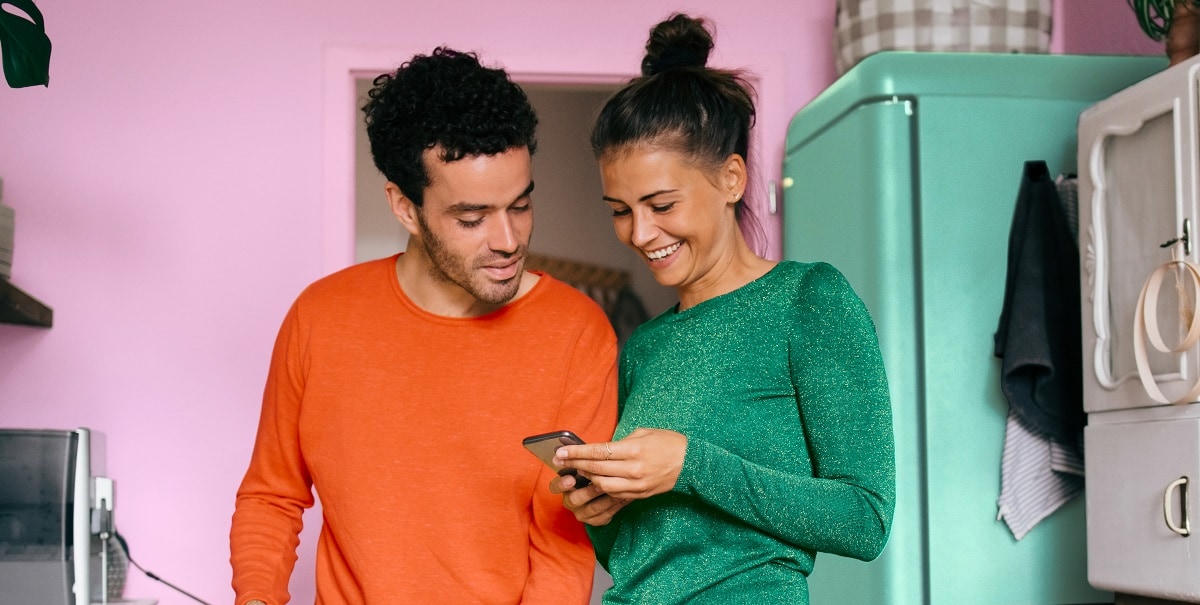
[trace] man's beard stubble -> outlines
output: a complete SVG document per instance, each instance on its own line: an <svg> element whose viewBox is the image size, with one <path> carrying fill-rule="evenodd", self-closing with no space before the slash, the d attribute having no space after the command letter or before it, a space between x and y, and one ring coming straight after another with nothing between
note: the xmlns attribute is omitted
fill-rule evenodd
<svg viewBox="0 0 1200 605"><path fill-rule="evenodd" d="M521 246L512 255L496 254L500 258L509 259L515 256L520 258L520 266L515 276L504 282L495 282L484 277L478 272L473 259L465 259L454 254L444 243L426 224L418 212L418 222L421 232L422 246L431 262L430 276L437 281L458 286L482 302L494 305L504 304L511 300L518 292L524 271L524 260L528 251L528 243ZM496 258L481 259L480 264L486 264Z"/></svg>

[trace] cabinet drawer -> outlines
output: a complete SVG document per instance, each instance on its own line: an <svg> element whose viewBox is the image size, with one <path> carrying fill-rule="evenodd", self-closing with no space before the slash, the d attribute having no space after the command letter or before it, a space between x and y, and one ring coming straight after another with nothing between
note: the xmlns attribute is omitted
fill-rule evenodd
<svg viewBox="0 0 1200 605"><path fill-rule="evenodd" d="M1088 425L1085 430L1088 580L1096 588L1167 598L1200 600L1200 501L1200 418ZM1185 536L1177 531L1190 522L1192 532Z"/></svg>

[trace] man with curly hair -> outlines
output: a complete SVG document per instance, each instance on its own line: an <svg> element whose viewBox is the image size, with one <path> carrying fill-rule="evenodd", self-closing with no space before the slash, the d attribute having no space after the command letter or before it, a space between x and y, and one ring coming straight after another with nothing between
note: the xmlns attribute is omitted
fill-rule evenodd
<svg viewBox="0 0 1200 605"><path fill-rule="evenodd" d="M566 428L596 442L610 439L615 423L616 336L601 309L585 295L545 274L523 269L533 227L531 163L537 120L527 98L503 70L483 67L474 54L439 48L377 78L363 109L375 164L387 179L385 197L410 237L404 253L355 265L313 283L295 300L278 334L265 389L260 422L249 468L238 491L231 531L231 559L236 603L286 603L303 511L320 498L323 514L316 564L317 603L587 603L595 559L583 528L547 488L554 473L521 449L521 437Z"/></svg>

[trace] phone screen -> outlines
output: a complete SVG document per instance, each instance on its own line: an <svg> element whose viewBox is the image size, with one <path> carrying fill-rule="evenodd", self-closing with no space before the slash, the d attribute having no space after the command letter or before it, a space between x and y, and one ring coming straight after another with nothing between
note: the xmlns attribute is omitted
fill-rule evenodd
<svg viewBox="0 0 1200 605"><path fill-rule="evenodd" d="M561 467L553 463L553 459L558 448L564 445L577 445L584 444L583 440L570 431L562 430L523 438L523 446L541 460L548 466L560 475L571 475L575 477L576 489L584 487L590 483L588 479L577 474L575 469Z"/></svg>

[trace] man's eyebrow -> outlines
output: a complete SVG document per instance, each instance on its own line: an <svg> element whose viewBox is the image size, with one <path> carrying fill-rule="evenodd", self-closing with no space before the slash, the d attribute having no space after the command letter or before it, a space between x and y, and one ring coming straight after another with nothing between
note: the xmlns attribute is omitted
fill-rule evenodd
<svg viewBox="0 0 1200 605"><path fill-rule="evenodd" d="M450 206L448 209L451 212L460 213L475 212L489 209L493 206L489 204L483 204L464 202L460 202Z"/></svg>

